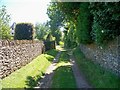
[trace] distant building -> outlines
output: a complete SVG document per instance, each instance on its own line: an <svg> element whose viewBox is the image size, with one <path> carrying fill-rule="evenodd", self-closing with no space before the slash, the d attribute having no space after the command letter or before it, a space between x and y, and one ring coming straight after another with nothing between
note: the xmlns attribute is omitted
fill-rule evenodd
<svg viewBox="0 0 120 90"><path fill-rule="evenodd" d="M14 22L10 28L11 28L10 34L13 36L14 36L16 23Z"/></svg>

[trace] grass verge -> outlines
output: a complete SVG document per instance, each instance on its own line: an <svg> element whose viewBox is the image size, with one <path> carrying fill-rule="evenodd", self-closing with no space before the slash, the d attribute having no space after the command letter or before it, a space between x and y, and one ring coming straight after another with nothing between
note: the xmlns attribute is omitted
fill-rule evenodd
<svg viewBox="0 0 120 90"><path fill-rule="evenodd" d="M115 75L112 73L104 69L98 65L93 63L91 60L85 58L84 54L81 52L79 48L76 48L73 52L74 55L76 59L76 61L78 65L78 66L85 76L86 78L89 82L94 88L120 88L120 78Z"/></svg>
<svg viewBox="0 0 120 90"><path fill-rule="evenodd" d="M2 80L2 88L32 88L36 86L38 81L39 79L40 81L41 76L44 75L45 72L48 67L51 63L53 58L56 56L57 52L56 50L51 50L49 51L44 54L39 55L39 56L30 62L30 63L16 71L11 74L7 77L3 79ZM52 55L49 54L52 53Z"/></svg>
<svg viewBox="0 0 120 90"><path fill-rule="evenodd" d="M74 76L72 70L71 65L69 61L69 57L67 53L68 52L63 51L65 52L62 52L60 57L59 62L57 65L57 69L55 71L52 82L51 87L52 88L76 88L76 84Z"/></svg>

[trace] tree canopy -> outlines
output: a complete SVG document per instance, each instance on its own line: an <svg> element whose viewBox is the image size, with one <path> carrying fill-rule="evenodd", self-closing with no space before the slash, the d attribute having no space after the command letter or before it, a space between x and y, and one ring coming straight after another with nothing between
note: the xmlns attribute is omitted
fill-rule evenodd
<svg viewBox="0 0 120 90"><path fill-rule="evenodd" d="M50 4L47 10L48 17L50 18L50 22L49 20L47 24L48 24L49 27L50 25L51 34L54 38L55 36L56 43L59 44L59 42L61 39L61 34L60 27L63 26L63 21L65 17L61 10L60 11L57 5L57 3L50 3Z"/></svg>
<svg viewBox="0 0 120 90"><path fill-rule="evenodd" d="M0 39L11 39L10 30L9 21L10 23L10 15L7 14L6 6L2 6L1 8L0 6Z"/></svg>
<svg viewBox="0 0 120 90"><path fill-rule="evenodd" d="M45 40L47 36L50 32L50 28L45 24L47 23L39 24L41 23L37 23L35 26L35 31L36 33L35 38L39 39L40 40Z"/></svg>
<svg viewBox="0 0 120 90"><path fill-rule="evenodd" d="M64 34L64 39L67 44L65 45L70 45L71 42L77 43L79 45L80 43L87 44L95 42L95 43L99 45L107 42L110 40L115 38L115 37L120 35L120 24L119 26L120 18L120 3L114 2L98 2L100 3L94 2L53 2L55 3L51 3L48 9L49 12L48 15L50 18L51 19L50 22L55 22L51 24L51 28L53 24L53 26L56 26L55 30L61 26L67 29L64 31L65 35ZM74 40L69 39L72 37L74 37ZM72 30L70 29L73 27L74 27ZM57 25L57 26L55 25L56 23ZM57 17L57 21L56 19ZM68 24L69 22L69 26ZM71 33L73 34L70 34Z"/></svg>

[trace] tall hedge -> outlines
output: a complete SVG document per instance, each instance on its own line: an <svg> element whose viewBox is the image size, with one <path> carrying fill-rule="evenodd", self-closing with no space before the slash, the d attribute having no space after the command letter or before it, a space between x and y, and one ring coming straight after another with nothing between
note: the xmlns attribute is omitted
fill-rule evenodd
<svg viewBox="0 0 120 90"><path fill-rule="evenodd" d="M17 40L32 40L33 38L33 25L30 23L20 23L16 25L14 39Z"/></svg>
<svg viewBox="0 0 120 90"><path fill-rule="evenodd" d="M101 2L102 3L98 2L100 3L91 3L89 7L91 11L90 11L94 18L93 17L93 22L91 36L92 34L93 39L97 44L101 44L115 38L115 37L120 35L120 23L119 25L120 21L120 3L116 2L105 2L107 3L103 2L105 3Z"/></svg>
<svg viewBox="0 0 120 90"><path fill-rule="evenodd" d="M83 2L85 3L81 3L79 7L79 14L77 20L76 30L77 42L79 43L88 44L86 43L91 43L92 41L90 33L92 30L91 25L92 19L92 15L91 17L90 11L88 7L89 7L89 3Z"/></svg>

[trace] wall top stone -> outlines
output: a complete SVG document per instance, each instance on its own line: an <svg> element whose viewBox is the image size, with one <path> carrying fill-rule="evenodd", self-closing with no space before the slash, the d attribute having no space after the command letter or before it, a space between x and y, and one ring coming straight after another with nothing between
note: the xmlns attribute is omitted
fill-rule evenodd
<svg viewBox="0 0 120 90"><path fill-rule="evenodd" d="M9 46L8 47L12 46L16 46L24 44L28 44L39 43L43 43L43 41L39 41L31 40L0 40L0 48L3 47Z"/></svg>

